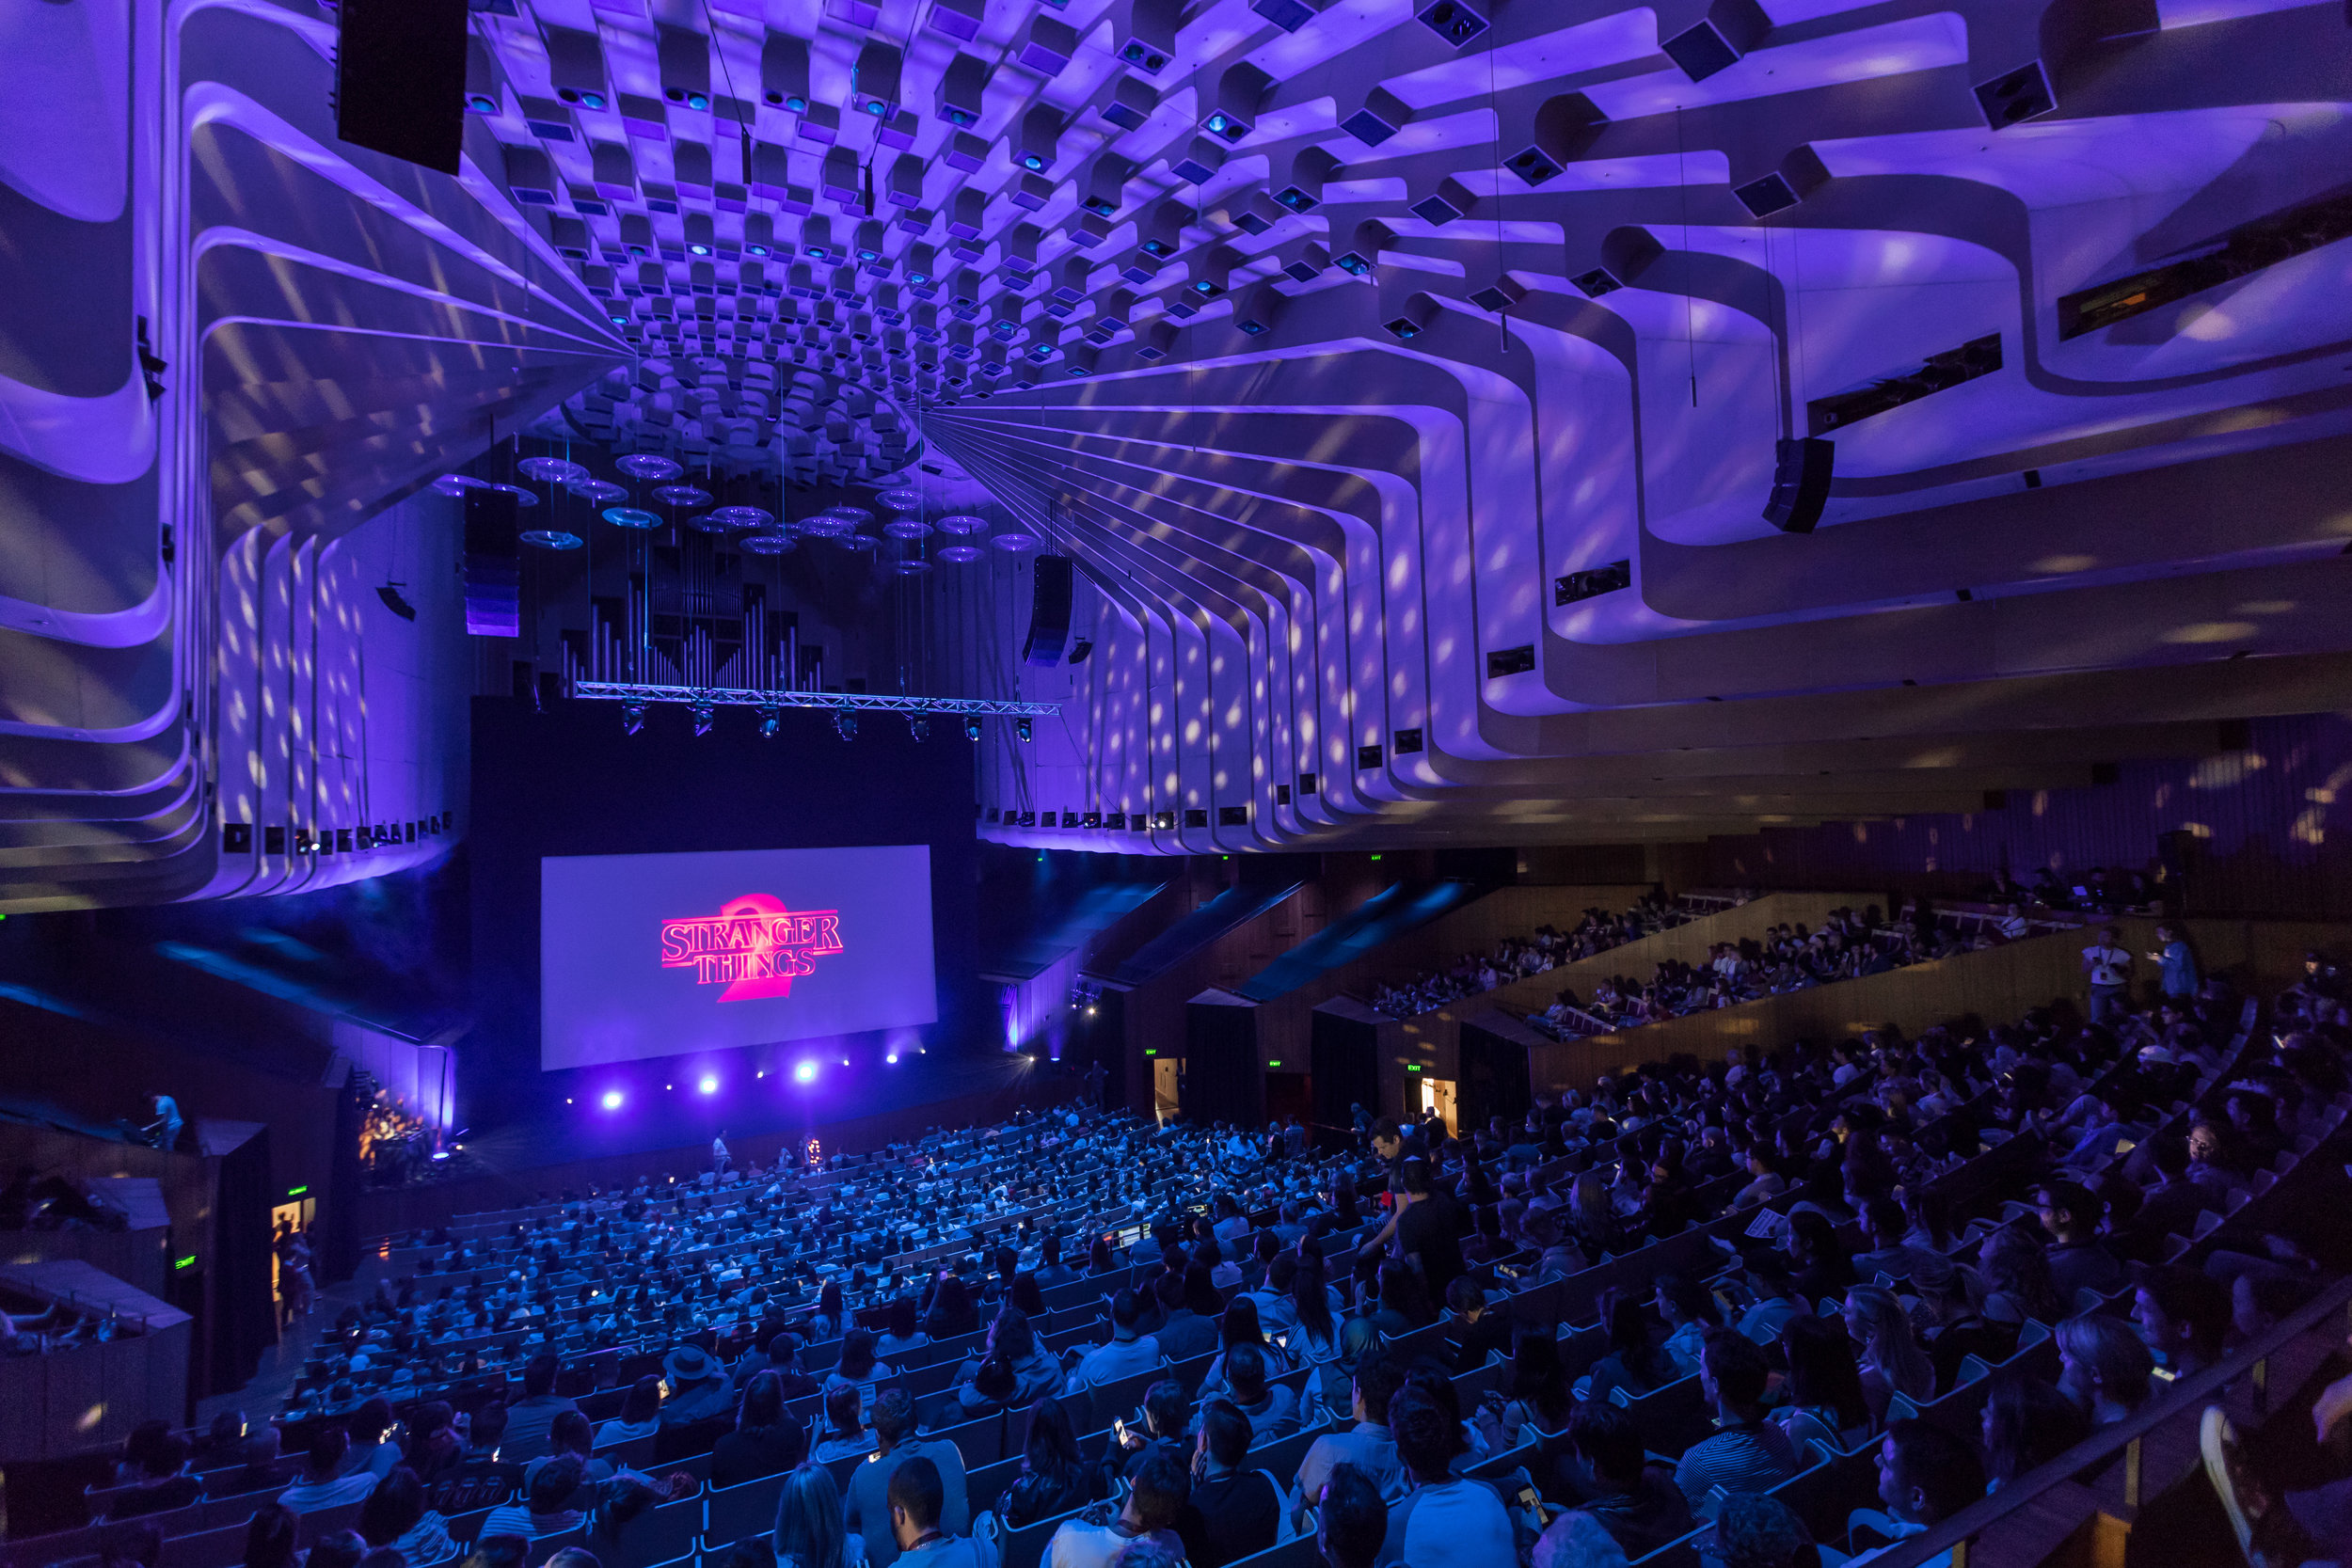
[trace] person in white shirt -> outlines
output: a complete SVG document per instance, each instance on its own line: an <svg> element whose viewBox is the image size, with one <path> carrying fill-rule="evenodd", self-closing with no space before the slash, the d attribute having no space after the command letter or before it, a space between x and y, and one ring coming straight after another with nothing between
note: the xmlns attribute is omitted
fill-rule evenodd
<svg viewBox="0 0 2352 1568"><path fill-rule="evenodd" d="M2082 962L2090 979L2089 1013L2091 1023L2106 1023L2123 1009L2133 960L2131 954L2120 946L2120 931L2112 926L2104 927L2097 942L2082 950Z"/></svg>
<svg viewBox="0 0 2352 1568"><path fill-rule="evenodd" d="M1419 1387L1409 1386L1395 1395L1390 1415L1398 1454L1411 1474L1411 1489L1389 1510L1387 1535L1377 1560L1378 1565L1410 1564L1412 1568L1486 1568L1518 1560L1514 1526L1499 1493L1490 1482L1454 1477L1450 1465L1464 1445L1458 1424Z"/></svg>
<svg viewBox="0 0 2352 1568"><path fill-rule="evenodd" d="M714 1174L723 1177L728 1172L731 1164L731 1157L723 1130L713 1139L711 1149Z"/></svg>
<svg viewBox="0 0 2352 1568"><path fill-rule="evenodd" d="M1074 1394L1091 1386L1110 1383L1157 1366L1161 1358L1157 1338L1136 1332L1142 1308L1133 1290L1122 1287L1113 1295L1111 1308L1113 1338L1110 1343L1091 1349L1074 1364L1068 1377L1067 1391Z"/></svg>
<svg viewBox="0 0 2352 1568"><path fill-rule="evenodd" d="M1183 1546L1173 1528L1187 1498L1189 1488L1185 1472L1172 1456L1155 1453L1133 1476L1125 1500L1115 1515L1107 1504L1098 1504L1062 1524L1051 1538L1044 1558L1045 1568L1111 1568L1133 1541L1151 1538L1169 1549L1178 1561L1183 1560Z"/></svg>
<svg viewBox="0 0 2352 1568"><path fill-rule="evenodd" d="M1858 1513L1856 1520L1895 1537L1893 1544L1850 1558L1849 1568L1858 1568L1892 1551L1896 1545L1963 1511L1984 1496L1985 1481L1982 1465L1974 1448L1962 1438L1915 1418L1892 1423L1882 1442L1878 1458L1879 1494L1888 1512L1880 1517ZM1920 1568L1950 1568L1951 1555L1948 1551L1923 1563Z"/></svg>

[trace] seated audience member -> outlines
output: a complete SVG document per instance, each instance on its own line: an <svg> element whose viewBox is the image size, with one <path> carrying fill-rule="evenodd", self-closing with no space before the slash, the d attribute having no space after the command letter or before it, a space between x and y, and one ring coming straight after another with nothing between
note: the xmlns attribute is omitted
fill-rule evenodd
<svg viewBox="0 0 2352 1568"><path fill-rule="evenodd" d="M185 1436L167 1431L142 1447L139 1475L131 1489L117 1493L107 1506L107 1517L120 1519L157 1513L195 1502L204 1492L203 1482L197 1477L186 1473L190 1446Z"/></svg>
<svg viewBox="0 0 2352 1568"><path fill-rule="evenodd" d="M670 1392L660 1410L660 1420L662 1430L672 1429L727 1413L733 1406L733 1392L717 1359L696 1345L678 1345L664 1357L663 1366ZM509 1449L501 1449L502 1458L515 1458L510 1442Z"/></svg>
<svg viewBox="0 0 2352 1568"><path fill-rule="evenodd" d="M1158 1366L1163 1356L1156 1338L1137 1332L1142 1308L1135 1292L1123 1286L1111 1298L1112 1336L1110 1342L1086 1353L1072 1369L1066 1387L1073 1394L1092 1386L1115 1382Z"/></svg>
<svg viewBox="0 0 2352 1568"><path fill-rule="evenodd" d="M600 1449L652 1435L660 1429L661 1404L661 1381L658 1374L649 1373L635 1380L625 1398L618 1415L597 1425L593 1433L594 1447Z"/></svg>
<svg viewBox="0 0 2352 1568"><path fill-rule="evenodd" d="M2155 1356L2158 1365L2175 1378L2204 1370L2220 1358L2233 1319L2232 1292L2201 1270L2164 1264L2144 1273L2135 1292L2134 1315L2139 1333Z"/></svg>
<svg viewBox="0 0 2352 1568"><path fill-rule="evenodd" d="M378 1396L363 1402L346 1422L353 1442L342 1465L346 1472L364 1470L380 1479L404 1458L400 1445L390 1439L395 1420L389 1402Z"/></svg>
<svg viewBox="0 0 2352 1568"><path fill-rule="evenodd" d="M1787 1258L1775 1249L1756 1253L1744 1259L1743 1274L1755 1300L1740 1312L1737 1324L1738 1330L1760 1345L1774 1344L1789 1323L1809 1311L1808 1306L1797 1296L1794 1281Z"/></svg>
<svg viewBox="0 0 2352 1568"><path fill-rule="evenodd" d="M1972 1448L1963 1440L1922 1419L1905 1419L1893 1424L1882 1441L1878 1458L1879 1496L1887 1512L1882 1516L1866 1518L1897 1544L1963 1510L1985 1494L1983 1467ZM1848 1568L1860 1568L1892 1550L1892 1544L1861 1553L1850 1560ZM1949 1568L1949 1553L1931 1560L1925 1568Z"/></svg>
<svg viewBox="0 0 2352 1568"><path fill-rule="evenodd" d="M2088 1289L2103 1296L2119 1289L2125 1280L2124 1269L2097 1233L2104 1208L2098 1197L2080 1183L2069 1180L2044 1182L2037 1196L2042 1226L2051 1238L2046 1249L2051 1282L2060 1300L2074 1309L2077 1292Z"/></svg>
<svg viewBox="0 0 2352 1568"><path fill-rule="evenodd" d="M2019 1370L2006 1368L1993 1374L1979 1425L1990 1488L1997 1489L2057 1457L2090 1434L2090 1426L2083 1412L2052 1384Z"/></svg>
<svg viewBox="0 0 2352 1568"><path fill-rule="evenodd" d="M2056 1332L2061 1366L2058 1387L2082 1411L2093 1426L2104 1426L2125 1418L2148 1400L2153 1363L2152 1352L2137 1332L2120 1321L2101 1313L2087 1313L2060 1322Z"/></svg>
<svg viewBox="0 0 2352 1568"><path fill-rule="evenodd" d="M482 1526L482 1536L516 1535L527 1539L568 1530L582 1523L582 1513L572 1505L583 1483L583 1469L578 1458L566 1455L555 1458L542 1467L532 1479L522 1503L511 1503L493 1509Z"/></svg>
<svg viewBox="0 0 2352 1568"><path fill-rule="evenodd" d="M346 1529L326 1534L314 1542L303 1558L305 1568L359 1568L369 1550L363 1538L355 1530ZM523 1541L501 1537L500 1541L513 1541L515 1550L497 1553L493 1558L494 1568L521 1568ZM477 1551L477 1560L491 1553L492 1541L486 1536ZM102 1568L117 1568L109 1563Z"/></svg>
<svg viewBox="0 0 2352 1568"><path fill-rule="evenodd" d="M1866 1431L1871 1418L1852 1344L1841 1321L1807 1315L1790 1320L1779 1340L1786 1373L1783 1389L1788 1402L1774 1416L1789 1441L1800 1447L1808 1440L1843 1452L1849 1449L1848 1434Z"/></svg>
<svg viewBox="0 0 2352 1568"><path fill-rule="evenodd" d="M1008 1304L992 1322L983 1360L997 1359L1012 1373L1013 1388L993 1399L977 1386L977 1368L960 1390L959 1399L967 1415L977 1416L1015 1404L1025 1405L1057 1389L1063 1381L1060 1366L1038 1342L1025 1314Z"/></svg>
<svg viewBox="0 0 2352 1568"><path fill-rule="evenodd" d="M294 1478L297 1465L280 1455L280 1432L273 1425L262 1425L247 1435L243 1444L244 1465L230 1476L213 1483L213 1490L219 1496L231 1497L258 1491L281 1489Z"/></svg>
<svg viewBox="0 0 2352 1568"><path fill-rule="evenodd" d="M1352 1386L1350 1413L1355 1424L1350 1431L1319 1435L1304 1454L1295 1480L1292 1505L1294 1522L1300 1524L1333 1465L1343 1463L1354 1465L1389 1497L1402 1496L1407 1479L1388 1423L1391 1402L1404 1382L1402 1371L1375 1348L1359 1358Z"/></svg>
<svg viewBox="0 0 2352 1568"><path fill-rule="evenodd" d="M1123 1501L1114 1513L1111 1503L1098 1504L1062 1524L1049 1542L1043 1559L1044 1568L1108 1568L1120 1560L1129 1543L1149 1537L1182 1562L1184 1547L1174 1529L1189 1497L1186 1473L1174 1460L1155 1455L1136 1472Z"/></svg>
<svg viewBox="0 0 2352 1568"><path fill-rule="evenodd" d="M994 1512L1003 1529L1016 1529L1094 1502L1103 1493L1094 1468L1085 1462L1067 1410L1058 1399L1049 1397L1038 1400L1029 1409L1021 1469L995 1502Z"/></svg>
<svg viewBox="0 0 2352 1568"><path fill-rule="evenodd" d="M771 1540L777 1568L846 1568L855 1560L846 1522L841 1493L830 1472L820 1464L804 1464L791 1471L780 1492Z"/></svg>
<svg viewBox="0 0 2352 1568"><path fill-rule="evenodd" d="M1098 1493L1127 1482L1140 1467L1157 1454L1171 1458L1183 1466L1188 1466L1192 1457L1189 1422L1192 1401L1183 1382L1165 1378L1147 1388L1143 1403L1144 1421L1141 1431L1130 1427L1123 1441L1109 1444L1098 1469Z"/></svg>
<svg viewBox="0 0 2352 1568"><path fill-rule="evenodd" d="M577 1409L576 1402L553 1392L560 1370L559 1358L551 1354L540 1353L527 1361L523 1375L524 1395L508 1406L504 1441L501 1446L501 1457L510 1462L527 1462L547 1452L551 1426L557 1414Z"/></svg>
<svg viewBox="0 0 2352 1568"><path fill-rule="evenodd" d="M405 1465L396 1465L379 1481L361 1507L356 1528L373 1548L389 1547L399 1552L407 1568L424 1568L454 1559L459 1549L450 1537L444 1516L427 1508L424 1489L415 1471Z"/></svg>
<svg viewBox="0 0 2352 1568"><path fill-rule="evenodd" d="M1247 1467L1253 1433L1249 1418L1226 1400L1211 1400L1203 1409L1190 1504L1197 1518L1195 1549L1190 1555L1192 1568L1219 1568L1274 1544L1279 1531L1283 1501L1279 1489L1263 1470Z"/></svg>
<svg viewBox="0 0 2352 1568"><path fill-rule="evenodd" d="M1735 1329L1718 1328L1709 1333L1701 1354L1701 1390L1715 1409L1718 1433L1685 1449L1676 1468L1676 1480L1695 1513L1711 1513L1710 1494L1718 1486L1730 1493L1763 1492L1799 1471L1803 1451L1779 1427L1765 1419L1762 1402L1771 1373L1761 1349Z"/></svg>
<svg viewBox="0 0 2352 1568"><path fill-rule="evenodd" d="M1239 1345L1227 1357L1226 1396L1248 1420L1263 1441L1288 1436L1301 1426L1295 1393L1285 1385L1269 1383L1263 1354L1254 1345Z"/></svg>
<svg viewBox="0 0 2352 1568"><path fill-rule="evenodd" d="M1458 1349L1454 1366L1457 1375L1484 1365L1492 1356L1507 1358L1512 1353L1512 1321L1507 1312L1488 1310L1485 1291L1470 1275L1457 1275L1446 1288L1446 1300Z"/></svg>
<svg viewBox="0 0 2352 1568"><path fill-rule="evenodd" d="M1712 1557L1725 1568L1814 1568L1821 1560L1808 1528L1791 1507L1777 1497L1756 1495L1737 1495L1724 1499L1712 1532Z"/></svg>
<svg viewBox="0 0 2352 1568"><path fill-rule="evenodd" d="M1918 1343L1910 1318L1896 1296L1886 1289L1873 1285L1857 1285L1847 1291L1844 1318L1848 1333L1860 1350L1857 1359L1865 1398L1874 1420L1883 1420L1891 1398L1898 1392L1919 1403L1933 1399L1936 1382L1931 1359Z"/></svg>
<svg viewBox="0 0 2352 1568"><path fill-rule="evenodd" d="M1378 1486L1353 1464L1342 1463L1333 1466L1312 1500L1316 1516L1315 1538L1321 1563L1327 1568L1374 1568L1386 1540L1388 1508Z"/></svg>
<svg viewBox="0 0 2352 1568"><path fill-rule="evenodd" d="M1640 1297L1630 1292L1606 1292L1601 1305L1612 1348L1579 1383L1579 1393L1587 1400L1603 1401L1621 1388L1629 1399L1658 1390L1686 1375L1679 1362L1652 1340L1648 1319Z"/></svg>
<svg viewBox="0 0 2352 1568"><path fill-rule="evenodd" d="M830 1389L825 1398L826 1427L809 1457L819 1465L875 1450L878 1439L863 1423L863 1401L856 1384L844 1384Z"/></svg>
<svg viewBox="0 0 2352 1568"><path fill-rule="evenodd" d="M889 1481L899 1465L919 1456L933 1465L940 1478L943 1497L941 1522L950 1535L969 1533L971 1513L963 1459L952 1441L916 1433L913 1400L903 1388L884 1389L868 1418L877 1444L875 1458L854 1469L844 1500L848 1528L862 1537L867 1568L888 1568L898 1556L886 1497Z"/></svg>
<svg viewBox="0 0 2352 1568"><path fill-rule="evenodd" d="M1514 1560L1517 1550L1513 1524L1499 1494L1490 1482L1454 1477L1450 1467L1464 1445L1458 1425L1417 1386L1399 1391L1390 1411L1397 1454L1410 1475L1409 1490L1390 1510L1387 1539L1380 1560L1409 1563L1415 1568L1486 1568Z"/></svg>
<svg viewBox="0 0 2352 1568"><path fill-rule="evenodd" d="M348 1433L339 1423L322 1422L313 1432L307 1462L298 1479L280 1495L279 1501L297 1513L320 1512L364 1500L373 1490L378 1479L371 1472L342 1473L342 1465L349 1448Z"/></svg>
<svg viewBox="0 0 2352 1568"><path fill-rule="evenodd" d="M278 1503L267 1502L257 1507L246 1527L241 1568L295 1568L298 1559L299 1519L294 1511Z"/></svg>
<svg viewBox="0 0 2352 1568"><path fill-rule="evenodd" d="M708 1482L714 1489L787 1471L799 1465L808 1452L807 1435L799 1422L786 1414L780 1381L772 1372L761 1372L745 1386L736 1429L719 1438L714 1447Z"/></svg>
<svg viewBox="0 0 2352 1568"><path fill-rule="evenodd" d="M1573 1456L1566 1469L1574 1491L1585 1499L1581 1507L1602 1524L1630 1559L1637 1559L1696 1529L1695 1514L1680 1489L1662 1468L1649 1466L1639 1433L1623 1408L1601 1402L1580 1402L1570 1418L1568 1430Z"/></svg>

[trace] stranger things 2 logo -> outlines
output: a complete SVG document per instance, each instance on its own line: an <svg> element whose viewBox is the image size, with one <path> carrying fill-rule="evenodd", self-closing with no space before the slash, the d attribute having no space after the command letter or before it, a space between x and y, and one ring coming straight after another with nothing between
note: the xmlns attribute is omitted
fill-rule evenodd
<svg viewBox="0 0 2352 1568"><path fill-rule="evenodd" d="M718 1002L789 996L792 978L815 974L817 958L843 952L837 911L792 911L771 895L751 894L727 901L717 915L667 920L660 926L660 961L663 968L693 969L697 985L724 985Z"/></svg>

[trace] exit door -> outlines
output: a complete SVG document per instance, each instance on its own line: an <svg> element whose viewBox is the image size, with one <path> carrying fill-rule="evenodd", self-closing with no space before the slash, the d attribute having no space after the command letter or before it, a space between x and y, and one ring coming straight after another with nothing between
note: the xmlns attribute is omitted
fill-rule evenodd
<svg viewBox="0 0 2352 1568"><path fill-rule="evenodd" d="M1156 1120L1164 1123L1178 1113L1180 1101L1179 1082L1182 1063L1165 1056L1153 1058L1153 1108Z"/></svg>
<svg viewBox="0 0 2352 1568"><path fill-rule="evenodd" d="M1435 1114L1443 1121L1449 1135L1459 1135L1456 1124L1456 1081L1433 1079L1423 1076L1421 1081L1422 1109L1424 1114Z"/></svg>

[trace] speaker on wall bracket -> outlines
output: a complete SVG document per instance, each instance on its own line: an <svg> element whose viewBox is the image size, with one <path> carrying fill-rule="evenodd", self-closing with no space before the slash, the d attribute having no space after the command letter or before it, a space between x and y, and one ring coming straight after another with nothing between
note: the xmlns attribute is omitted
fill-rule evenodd
<svg viewBox="0 0 2352 1568"><path fill-rule="evenodd" d="M341 140L453 176L459 173L466 107L469 24L468 0L342 0L336 50L335 134Z"/></svg>
<svg viewBox="0 0 2352 1568"><path fill-rule="evenodd" d="M1763 516L1782 532L1811 533L1818 523L1829 494L1834 466L1835 445L1825 437L1783 438L1776 443L1772 486Z"/></svg>
<svg viewBox="0 0 2352 1568"><path fill-rule="evenodd" d="M1032 618L1022 654L1024 663L1038 668L1055 668L1063 663L1070 641L1074 578L1073 558L1057 554L1041 554L1034 560L1032 584Z"/></svg>

